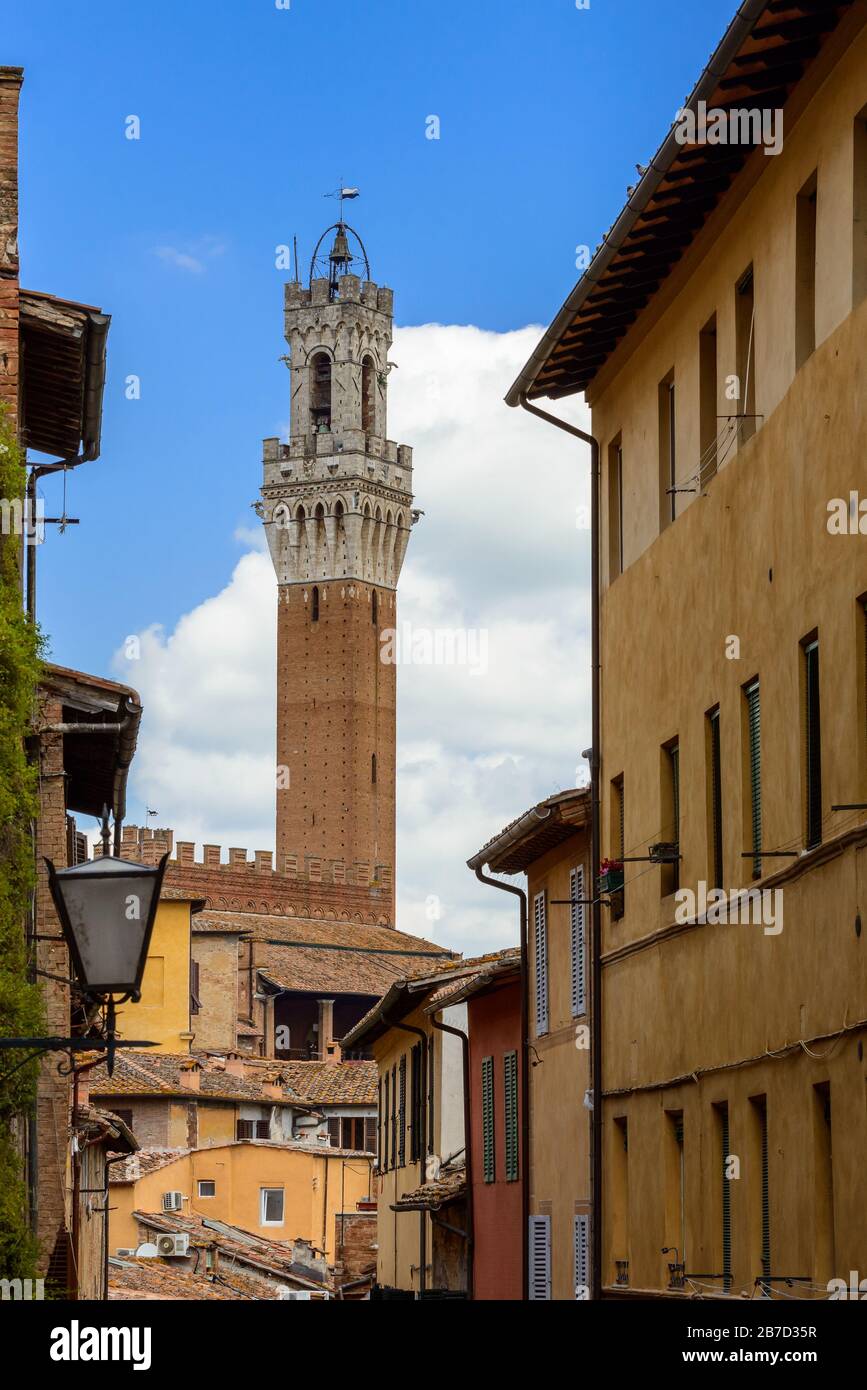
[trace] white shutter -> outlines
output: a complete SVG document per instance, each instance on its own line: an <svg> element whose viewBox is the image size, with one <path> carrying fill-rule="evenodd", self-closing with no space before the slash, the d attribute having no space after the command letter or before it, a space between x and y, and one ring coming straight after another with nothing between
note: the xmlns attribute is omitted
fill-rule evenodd
<svg viewBox="0 0 867 1390"><path fill-rule="evenodd" d="M580 867L572 871L570 878L571 888L571 987L572 1017L580 1017L587 1012L586 992L585 897L586 899L584 868Z"/></svg>
<svg viewBox="0 0 867 1390"><path fill-rule="evenodd" d="M544 891L534 896L534 944L535 966L535 1012L536 1036L546 1035L549 1027L548 1008L548 960L547 941L546 896Z"/></svg>
<svg viewBox="0 0 867 1390"><path fill-rule="evenodd" d="M590 1297L590 1261L589 1257L590 1219L589 1215L576 1215L574 1219L574 1262L575 1296L577 1301L587 1301Z"/></svg>
<svg viewBox="0 0 867 1390"><path fill-rule="evenodd" d="M546 1301L551 1299L551 1218L547 1215L533 1215L529 1219L529 1301Z"/></svg>

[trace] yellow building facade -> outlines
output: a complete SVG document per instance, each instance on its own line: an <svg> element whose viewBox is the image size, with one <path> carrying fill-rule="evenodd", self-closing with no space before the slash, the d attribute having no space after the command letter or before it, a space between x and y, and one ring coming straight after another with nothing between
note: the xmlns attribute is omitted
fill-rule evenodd
<svg viewBox="0 0 867 1390"><path fill-rule="evenodd" d="M743 5L696 90L711 108L759 108L761 90L774 93L775 150L707 147L669 136L546 341L510 392L511 404L585 389L599 452L599 608L601 856L623 864L624 889L602 894L603 1287L606 1296L828 1296L828 1280L867 1267L867 1224L862 1177L867 1156L867 942L863 928L867 881L867 428L862 400L867 361L867 31L864 5L830 17L819 37L802 11L781 28L768 6Z"/></svg>
<svg viewBox="0 0 867 1390"><path fill-rule="evenodd" d="M335 1256L335 1219L341 1212L355 1212L358 1202L371 1198L372 1159L360 1154L287 1145L240 1142L185 1152L146 1172L134 1154L117 1181L112 1180L109 1249L135 1248L139 1240L135 1211L162 1213L164 1193L181 1193L181 1213L217 1220L272 1240L306 1239L333 1263Z"/></svg>
<svg viewBox="0 0 867 1390"><path fill-rule="evenodd" d="M191 925L194 900L162 897L158 905L143 978L140 1002L124 1004L117 1012L120 1034L154 1042L157 1046L150 1050L174 1054L189 1052L194 1035L191 1016Z"/></svg>

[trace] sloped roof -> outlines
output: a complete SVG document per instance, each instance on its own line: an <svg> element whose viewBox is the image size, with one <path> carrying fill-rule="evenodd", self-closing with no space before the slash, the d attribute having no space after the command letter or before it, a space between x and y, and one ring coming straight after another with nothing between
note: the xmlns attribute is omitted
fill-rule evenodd
<svg viewBox="0 0 867 1390"><path fill-rule="evenodd" d="M322 1260L315 1265L300 1264L295 1257L295 1242L271 1240L221 1221L210 1220L199 1215L182 1213L150 1213L137 1210L132 1215L140 1224L155 1232L189 1234L191 1247L200 1249L215 1245L222 1254L231 1256L232 1260L310 1288L323 1287L327 1282L327 1271Z"/></svg>
<svg viewBox="0 0 867 1390"><path fill-rule="evenodd" d="M299 1061L281 1064L290 1090L312 1106L345 1104L352 1105L375 1105L377 1100L378 1066L374 1061L346 1061L335 1065L316 1061Z"/></svg>
<svg viewBox="0 0 867 1390"><path fill-rule="evenodd" d="M90 1093L94 1096L163 1096L190 1099L248 1101L269 1104L279 1103L263 1087L263 1082L238 1075L189 1054L173 1054L159 1053L133 1054L126 1052L116 1056L113 1077L108 1076L103 1063L91 1071ZM182 1071L192 1069L198 1071L198 1089L183 1085L180 1078ZM286 1104L295 1098L288 1092L285 1097Z"/></svg>
<svg viewBox="0 0 867 1390"><path fill-rule="evenodd" d="M518 817L489 841L467 864L472 869L489 867L492 872L513 875L523 872L544 855L581 831L589 828L591 816L591 795L589 787L556 793Z"/></svg>
<svg viewBox="0 0 867 1390"><path fill-rule="evenodd" d="M598 248L592 261L506 395L509 405L544 396L556 398L586 389L666 280L755 150L744 144L681 144L674 125L629 194L625 208ZM709 109L783 109L819 52L854 5L854 0L744 0L684 107L695 112L703 100ZM758 154L769 172L775 162Z"/></svg>
<svg viewBox="0 0 867 1390"><path fill-rule="evenodd" d="M465 1197L467 1192L466 1168L464 1164L444 1169L436 1180L426 1182L417 1188L403 1194L391 1207L394 1212L426 1210L436 1211L442 1206Z"/></svg>
<svg viewBox="0 0 867 1390"><path fill-rule="evenodd" d="M385 1034L391 1026L423 1003L425 996L435 1000L449 994L453 983L473 978L487 966L513 956L515 948L508 948L478 958L445 960L434 964L433 968L393 981L386 992L341 1041L346 1048L357 1048L362 1042L366 1045Z"/></svg>
<svg viewBox="0 0 867 1390"><path fill-rule="evenodd" d="M188 1269L168 1260L125 1256L108 1258L108 1301L236 1301L248 1291L235 1288L240 1281L233 1275L226 1279L213 1276L201 1267L196 1270ZM279 1297L279 1290L276 1286L272 1291L248 1295L266 1299Z"/></svg>
<svg viewBox="0 0 867 1390"><path fill-rule="evenodd" d="M388 928L329 919L296 918L245 913L244 920L253 937L256 967L267 980L280 989L314 993L382 995L393 980L429 967L439 960L455 960L454 954L433 942ZM205 929L238 920L240 914L204 912L197 920Z"/></svg>

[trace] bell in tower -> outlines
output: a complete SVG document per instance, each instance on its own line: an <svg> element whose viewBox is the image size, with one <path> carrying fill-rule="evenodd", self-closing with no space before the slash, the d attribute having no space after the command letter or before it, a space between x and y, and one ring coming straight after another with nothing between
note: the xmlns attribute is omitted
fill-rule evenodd
<svg viewBox="0 0 867 1390"><path fill-rule="evenodd" d="M265 440L261 512L276 573L278 598L277 862L280 869L295 858L320 862L353 884L380 885L393 923L396 669L381 656L394 648L381 635L397 625L396 589L413 521L412 450L387 439L387 387L393 326L393 291L373 282L364 243L342 217L320 237L312 257L309 284L290 283L285 286L285 324L290 380L290 438Z"/></svg>

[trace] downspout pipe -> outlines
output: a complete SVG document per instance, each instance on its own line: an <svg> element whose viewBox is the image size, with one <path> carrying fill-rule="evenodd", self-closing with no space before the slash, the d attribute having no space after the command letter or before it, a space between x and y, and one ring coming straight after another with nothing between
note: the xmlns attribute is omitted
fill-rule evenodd
<svg viewBox="0 0 867 1390"><path fill-rule="evenodd" d="M522 1300L529 1301L529 1203L530 1181L530 1105L529 1082L529 1024L528 923L527 896L523 889L503 882L484 873L481 864L475 861L469 861L479 881L518 897L520 908L520 945L521 979L520 1011L521 1015L521 1177L522 1199Z"/></svg>
<svg viewBox="0 0 867 1390"><path fill-rule="evenodd" d="M432 1013L431 1018L432 1026L439 1031L458 1038L462 1047L464 1131L465 1137L464 1146L466 1169L467 1201L467 1296L471 1301L474 1297L474 1200L472 1156L469 1039L466 1032L440 1021Z"/></svg>
<svg viewBox="0 0 867 1390"><path fill-rule="evenodd" d="M601 1298L603 1251L602 1231L603 1215L602 1125L602 911L597 888L601 851L600 785L601 729L600 551L600 445L594 436L532 404L522 392L519 398L520 406L534 416L570 434L589 446L591 452L591 582L592 745L590 757L591 787L591 862L592 888L591 1039L592 1043L591 1078L593 1104L592 1119L591 1172L593 1220L591 1238L592 1269L591 1298Z"/></svg>
<svg viewBox="0 0 867 1390"><path fill-rule="evenodd" d="M415 1026L390 1020L385 1013L381 1013L381 1020L388 1026L415 1035L422 1041L421 1056L420 1081L421 1099L420 1170L424 1175L427 1150L427 1070L428 1034L422 1029ZM419 1298L426 1294L426 1263L427 1259L426 1224L426 1213L423 1209L420 1213L419 1242Z"/></svg>

